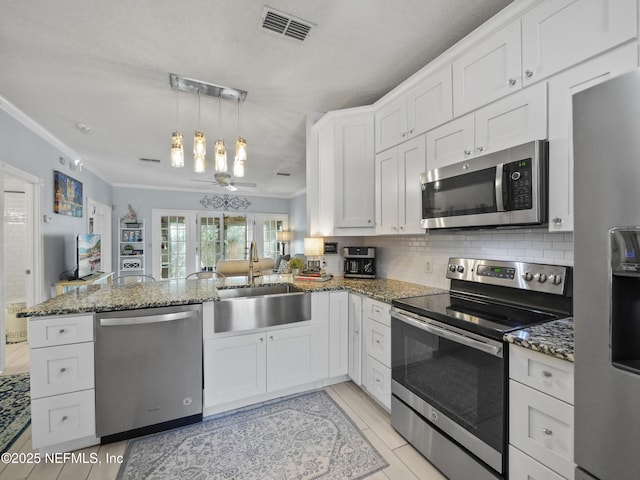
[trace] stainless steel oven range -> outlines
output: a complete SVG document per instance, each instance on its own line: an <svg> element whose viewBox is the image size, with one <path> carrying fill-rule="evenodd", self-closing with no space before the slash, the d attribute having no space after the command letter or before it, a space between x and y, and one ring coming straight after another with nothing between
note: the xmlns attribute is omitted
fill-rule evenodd
<svg viewBox="0 0 640 480"><path fill-rule="evenodd" d="M508 351L503 340L503 335L535 324L570 316L572 303L572 272L570 267L509 261L450 258L446 277L451 279L451 289L447 293L399 299L392 302L392 426L451 480L506 478L508 424L507 404Z"/></svg>

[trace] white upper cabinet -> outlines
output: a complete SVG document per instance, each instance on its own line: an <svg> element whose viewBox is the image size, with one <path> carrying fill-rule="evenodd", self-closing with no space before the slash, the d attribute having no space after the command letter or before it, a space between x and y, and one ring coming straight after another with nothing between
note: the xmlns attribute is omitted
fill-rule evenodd
<svg viewBox="0 0 640 480"><path fill-rule="evenodd" d="M376 234L418 234L424 231L420 226L421 214L421 195L420 174L426 170L426 143L424 134L386 151L376 155Z"/></svg>
<svg viewBox="0 0 640 480"><path fill-rule="evenodd" d="M453 63L453 96L454 116L459 116L491 102L521 88L522 84L521 63L521 38L520 21L515 21L485 39L469 50Z"/></svg>
<svg viewBox="0 0 640 480"><path fill-rule="evenodd" d="M534 140L547 138L547 92L545 83L541 83L513 94L478 110L475 114L475 143L476 155L494 152Z"/></svg>
<svg viewBox="0 0 640 480"><path fill-rule="evenodd" d="M555 0L543 2L522 16L522 64L524 73L523 82L525 86L567 68L626 41L637 37L637 0Z"/></svg>
<svg viewBox="0 0 640 480"><path fill-rule="evenodd" d="M308 175L308 183L313 184L311 191L317 193L308 197L310 234L326 236L353 235L370 235L375 233L374 190L374 173L375 163L373 127L373 108L365 107L332 112L328 113L313 125L312 130L317 136L317 162L311 163L308 158L308 167L316 171L316 175Z"/></svg>
<svg viewBox="0 0 640 480"><path fill-rule="evenodd" d="M427 133L427 166L429 170L442 167L481 155L518 145L533 140L547 138L547 97L546 84L542 83L503 98L472 113L450 122Z"/></svg>
<svg viewBox="0 0 640 480"><path fill-rule="evenodd" d="M335 122L335 223L335 227L374 227L374 143L373 116L370 112L346 118L338 118Z"/></svg>
<svg viewBox="0 0 640 480"><path fill-rule="evenodd" d="M380 152L418 135L451 119L453 115L452 106L452 90L451 67L447 67L426 78L402 96L381 108L375 115L376 152Z"/></svg>
<svg viewBox="0 0 640 480"><path fill-rule="evenodd" d="M637 67L638 63L638 47L636 43L631 43L583 63L549 79L549 231L573 231L573 170L574 166L573 157L572 96L580 91Z"/></svg>
<svg viewBox="0 0 640 480"><path fill-rule="evenodd" d="M452 164L473 156L475 151L475 137L474 114L470 114L465 116L458 118L427 133L426 140L427 170L429 170Z"/></svg>

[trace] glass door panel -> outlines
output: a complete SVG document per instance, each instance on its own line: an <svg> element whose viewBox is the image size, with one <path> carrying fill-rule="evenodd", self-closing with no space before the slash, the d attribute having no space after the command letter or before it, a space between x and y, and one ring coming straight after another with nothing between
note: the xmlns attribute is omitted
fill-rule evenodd
<svg viewBox="0 0 640 480"><path fill-rule="evenodd" d="M220 216L199 216L199 249L200 253L199 262L199 271L214 271L216 265L222 254L222 222Z"/></svg>
<svg viewBox="0 0 640 480"><path fill-rule="evenodd" d="M223 231L224 245L224 258L228 260L233 259L245 259L248 247L247 244L247 221L246 216L230 216L224 215Z"/></svg>
<svg viewBox="0 0 640 480"><path fill-rule="evenodd" d="M161 216L161 278L166 279L185 278L187 273L187 225L186 216L178 215L174 216Z"/></svg>

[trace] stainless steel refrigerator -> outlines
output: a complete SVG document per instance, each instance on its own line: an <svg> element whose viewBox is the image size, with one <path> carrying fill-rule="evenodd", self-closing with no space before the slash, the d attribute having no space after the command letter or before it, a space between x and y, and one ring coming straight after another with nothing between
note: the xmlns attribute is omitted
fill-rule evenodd
<svg viewBox="0 0 640 480"><path fill-rule="evenodd" d="M576 94L573 99L575 252L574 297L575 355L575 445L576 479L623 480L640 480L640 71L633 71Z"/></svg>

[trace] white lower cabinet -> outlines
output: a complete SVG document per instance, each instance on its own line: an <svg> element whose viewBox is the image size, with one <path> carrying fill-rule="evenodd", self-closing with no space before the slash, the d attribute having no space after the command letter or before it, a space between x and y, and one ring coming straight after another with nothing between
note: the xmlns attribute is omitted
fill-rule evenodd
<svg viewBox="0 0 640 480"><path fill-rule="evenodd" d="M237 335L217 337L206 341L204 345L205 407L246 399L263 394L315 381L320 378L321 367L318 363L319 356L314 344L314 329L310 324Z"/></svg>
<svg viewBox="0 0 640 480"><path fill-rule="evenodd" d="M330 308L329 306L329 378L348 375L349 371L349 295L347 291L341 291L339 292L331 292L329 295Z"/></svg>
<svg viewBox="0 0 640 480"><path fill-rule="evenodd" d="M363 372L363 385L366 391L383 406L390 411L391 401L391 328L390 306L380 301L365 297L363 304L363 321L364 325L363 344L364 348L362 364Z"/></svg>
<svg viewBox="0 0 640 480"><path fill-rule="evenodd" d="M357 294L349 293L349 307L348 320L349 324L348 339L349 337L348 351L349 359L348 374L351 380L359 387L362 383L362 339L363 335L362 331L363 323L363 297Z"/></svg>
<svg viewBox="0 0 640 480"><path fill-rule="evenodd" d="M86 315L31 318L29 322L31 393L32 447L47 451L68 451L100 443L95 436L95 384L94 369L93 314Z"/></svg>
<svg viewBox="0 0 640 480"><path fill-rule="evenodd" d="M575 467L573 460L574 413L573 400L573 363L510 344L509 356L510 360L509 403L509 477L514 479L563 478L573 480Z"/></svg>

